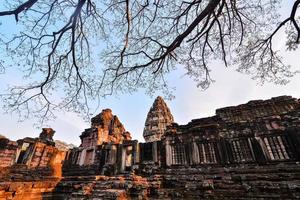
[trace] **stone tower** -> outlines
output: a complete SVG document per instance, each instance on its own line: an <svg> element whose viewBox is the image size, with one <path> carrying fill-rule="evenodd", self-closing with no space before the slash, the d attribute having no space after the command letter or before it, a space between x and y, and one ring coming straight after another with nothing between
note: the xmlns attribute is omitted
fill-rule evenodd
<svg viewBox="0 0 300 200"><path fill-rule="evenodd" d="M86 148L93 147L96 145L102 145L103 143L107 143L120 144L124 141L127 140L131 140L131 134L127 131L125 129L123 125L120 121L117 116L113 114L111 109L103 109L102 112L97 115L91 119L91 128L85 130L80 137L82 141L82 142L81 146Z"/></svg>
<svg viewBox="0 0 300 200"><path fill-rule="evenodd" d="M165 132L167 126L174 122L173 116L172 115L167 105L163 99L162 97L158 96L155 100L152 106L149 111L146 119L145 124L143 135L146 142L151 142L161 140L161 137Z"/></svg>

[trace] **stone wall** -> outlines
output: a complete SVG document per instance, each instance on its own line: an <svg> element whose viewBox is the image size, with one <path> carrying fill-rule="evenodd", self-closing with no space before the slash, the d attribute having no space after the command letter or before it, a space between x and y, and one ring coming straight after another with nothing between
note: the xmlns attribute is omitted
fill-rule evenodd
<svg viewBox="0 0 300 200"><path fill-rule="evenodd" d="M166 158L165 162L166 166L177 165L222 164L262 163L271 162L299 161L299 153L300 139L300 108L298 100L290 97L278 97L270 100L262 101L252 101L246 104L217 110L217 115L212 117L197 119L193 120L186 125L180 125L174 124L169 127L163 140L166 151ZM264 107L265 112L256 112L261 106ZM229 117L229 112L235 117ZM228 113L226 118L224 113Z"/></svg>
<svg viewBox="0 0 300 200"><path fill-rule="evenodd" d="M28 164L29 168L44 167L50 166L49 165L51 160L57 151L57 150L55 147L46 145L46 144L40 142L36 142L38 143L35 143L34 151L32 155L32 157L30 161L28 161Z"/></svg>
<svg viewBox="0 0 300 200"><path fill-rule="evenodd" d="M299 141L300 137L300 129L295 130L290 130L283 132L279 132L268 135L236 137L234 138L210 138L204 139L199 137L195 137L195 134L175 135L167 135L163 143L165 150L166 159L163 159L161 162L170 167L179 165L186 166L201 167L204 165L225 165L238 164L242 165L246 163L255 163L259 164L275 162L280 162L299 161L299 155L298 148L300 145Z"/></svg>
<svg viewBox="0 0 300 200"><path fill-rule="evenodd" d="M0 138L0 171L1 169L2 168L9 167L14 164L16 157L17 147L18 147L17 143L6 138Z"/></svg>

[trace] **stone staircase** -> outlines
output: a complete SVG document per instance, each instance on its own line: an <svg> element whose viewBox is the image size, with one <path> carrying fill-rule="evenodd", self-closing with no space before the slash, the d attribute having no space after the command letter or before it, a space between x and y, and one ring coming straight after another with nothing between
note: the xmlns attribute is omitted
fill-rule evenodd
<svg viewBox="0 0 300 200"><path fill-rule="evenodd" d="M161 184L162 179L158 176L148 177L147 178L139 176L126 174L127 175L123 175L112 177L108 177L104 180L97 180L94 189L93 193L90 199L96 200L97 199L109 200L122 199L143 199L147 198L150 194L150 188L159 188Z"/></svg>
<svg viewBox="0 0 300 200"><path fill-rule="evenodd" d="M69 176L62 178L53 191L49 194L47 198L43 198L46 200L65 200L69 199L76 200L80 200L87 199L90 195L90 194L93 189L96 180L95 176L91 176L87 175L88 176Z"/></svg>
<svg viewBox="0 0 300 200"><path fill-rule="evenodd" d="M143 199L149 196L149 188L158 188L161 183L162 179L156 176L154 177L143 178L143 177L130 174L122 174L124 175L112 176L111 177L105 176L71 176L63 178L52 193L48 195L47 200L53 199L58 200L81 200L85 199L100 200L112 200L119 199L117 200L128 199Z"/></svg>

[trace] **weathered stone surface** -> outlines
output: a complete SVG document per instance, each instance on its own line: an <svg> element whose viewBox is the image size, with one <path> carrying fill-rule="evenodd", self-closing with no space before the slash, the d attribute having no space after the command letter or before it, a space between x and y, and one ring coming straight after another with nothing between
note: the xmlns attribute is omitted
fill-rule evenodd
<svg viewBox="0 0 300 200"><path fill-rule="evenodd" d="M0 138L0 169L3 168L11 166L14 162L16 157L17 150L18 144L17 146L17 142L11 141L9 139L5 138Z"/></svg>
<svg viewBox="0 0 300 200"><path fill-rule="evenodd" d="M148 113L145 124L143 135L145 139L146 142L151 142L161 140L162 135L165 133L167 126L174 122L174 120L170 110L167 105L164 101L162 97L158 96L155 100L153 104Z"/></svg>

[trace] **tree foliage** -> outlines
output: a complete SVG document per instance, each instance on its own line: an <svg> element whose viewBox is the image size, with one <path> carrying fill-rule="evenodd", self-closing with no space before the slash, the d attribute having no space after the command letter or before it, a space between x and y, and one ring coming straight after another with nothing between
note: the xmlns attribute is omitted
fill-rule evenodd
<svg viewBox="0 0 300 200"><path fill-rule="evenodd" d="M164 76L174 68L179 62L186 70L186 74L195 80L200 88L207 88L212 81L210 77L211 66L209 61L217 59L222 60L225 66L236 66L238 71L248 73L261 82L270 81L284 85L293 74L289 66L284 63L279 53L274 46L274 37L282 29L286 30L287 40L286 46L290 50L294 50L298 47L300 36L299 20L297 16L300 0L295 1L289 17L279 22L278 8L281 0L189 0L185 1L169 0L98 0L6 0L5 4L6 8L0 11L0 16L12 16L20 27L20 31L8 38L1 35L0 44L6 55L11 57L13 61L12 66L16 66L24 72L24 76L31 81L15 86L11 86L7 94L2 95L7 109L20 113L23 117L38 116L43 120L52 116L53 110L58 109L70 110L90 114L90 101L98 101L102 97L120 92L132 92L140 88L145 88L151 93L158 89L169 90ZM0 68L4 71L8 64L0 61Z"/></svg>

